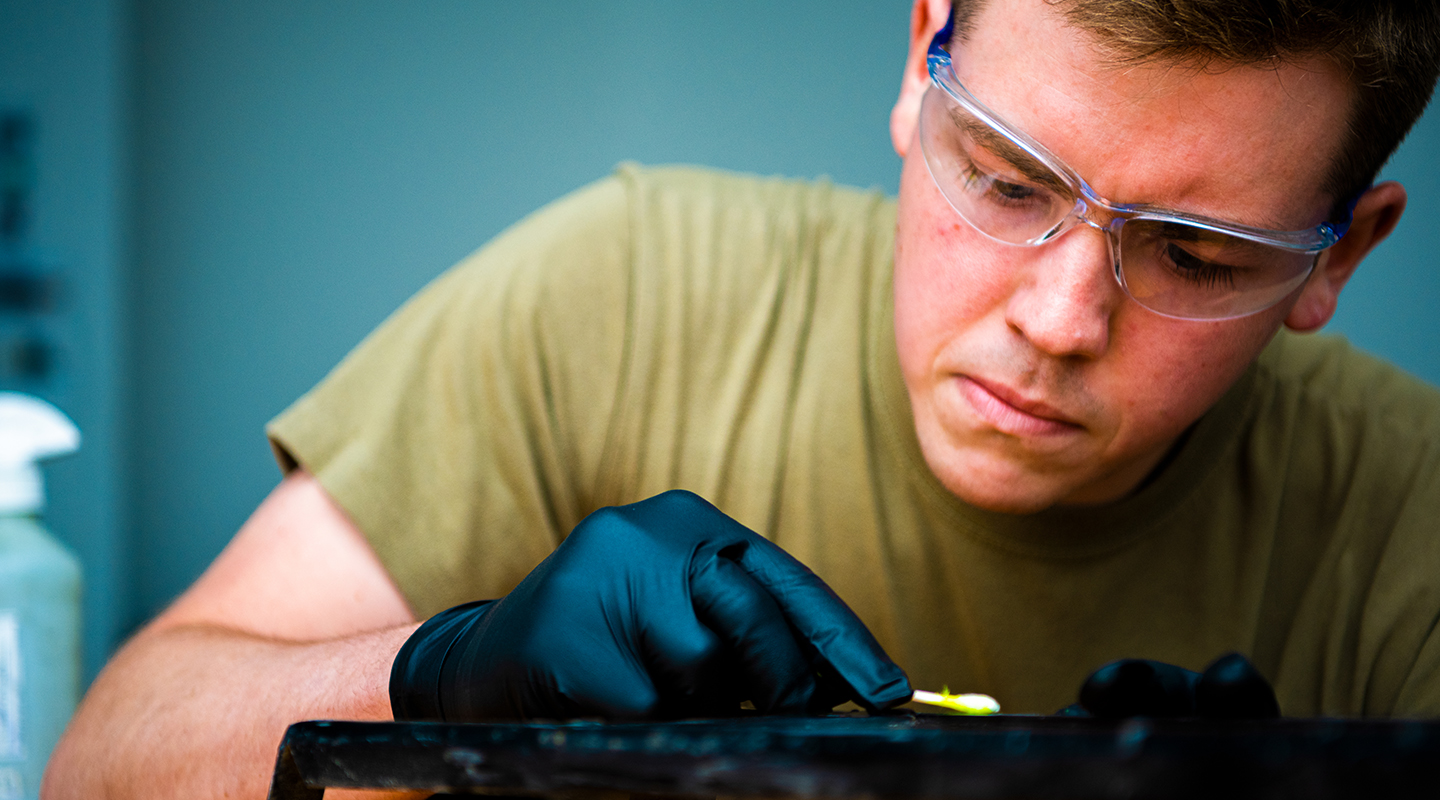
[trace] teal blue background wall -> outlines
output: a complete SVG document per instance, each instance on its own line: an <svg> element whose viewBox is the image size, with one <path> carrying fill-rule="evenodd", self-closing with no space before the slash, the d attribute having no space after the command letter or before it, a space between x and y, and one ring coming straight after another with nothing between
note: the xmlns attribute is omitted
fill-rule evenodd
<svg viewBox="0 0 1440 800"><path fill-rule="evenodd" d="M899 163L888 142L888 115L905 57L909 14L906 2L498 3L451 0L345 2L141 0L137 22L136 425L136 538L140 610L157 609L191 580L279 478L260 428L315 382L398 304L442 270L539 205L609 173L619 161L702 163L737 170L812 176L895 189Z"/></svg>
<svg viewBox="0 0 1440 800"><path fill-rule="evenodd" d="M0 0L0 20L46 18L25 28L0 24L0 102L29 97L49 137L44 152L49 242L76 250L71 269L87 292L87 320L62 321L76 332L61 403L74 409L101 444L56 467L54 526L83 554L92 578L87 662L92 674L124 632L158 610L197 576L279 478L261 426L314 383L392 309L446 267L537 206L609 172L618 161L702 163L736 170L809 176L895 191L899 164L889 145L887 122L905 53L909 5L899 0L807 0L713 4L658 2L512 4L474 0ZM1348 288L1332 328L1433 382L1440 380L1435 309L1440 303L1440 281L1433 275L1440 209L1440 114L1425 118L1387 172L1412 187L1412 210ZM60 77L67 59L88 65L82 93Z"/></svg>

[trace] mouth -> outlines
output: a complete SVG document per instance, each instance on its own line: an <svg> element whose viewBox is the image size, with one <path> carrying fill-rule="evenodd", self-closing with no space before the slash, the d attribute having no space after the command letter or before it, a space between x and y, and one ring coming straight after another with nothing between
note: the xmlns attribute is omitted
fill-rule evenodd
<svg viewBox="0 0 1440 800"><path fill-rule="evenodd" d="M1041 401L1025 398L1007 387L960 374L957 378L960 393L977 415L997 431L1014 436L1054 436L1077 433L1083 430L1083 425L1051 406Z"/></svg>

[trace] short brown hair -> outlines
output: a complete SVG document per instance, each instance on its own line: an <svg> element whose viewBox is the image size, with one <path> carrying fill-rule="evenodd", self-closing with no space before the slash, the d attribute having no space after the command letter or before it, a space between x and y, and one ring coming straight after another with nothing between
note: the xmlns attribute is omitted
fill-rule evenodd
<svg viewBox="0 0 1440 800"><path fill-rule="evenodd" d="M1093 35L1123 62L1167 60L1199 64L1252 64L1320 55L1331 59L1352 78L1357 95L1339 157L1331 164L1323 186L1339 204L1368 187L1426 107L1440 70L1440 3L1435 0L1046 0L1063 9L1070 24ZM972 31L975 15L986 0L953 0L955 32L963 38Z"/></svg>

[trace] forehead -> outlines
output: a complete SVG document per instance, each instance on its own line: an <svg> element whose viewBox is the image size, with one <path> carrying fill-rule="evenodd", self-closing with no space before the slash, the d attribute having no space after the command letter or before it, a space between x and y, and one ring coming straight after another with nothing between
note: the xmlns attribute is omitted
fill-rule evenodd
<svg viewBox="0 0 1440 800"><path fill-rule="evenodd" d="M1337 68L1323 58L1258 65L1122 64L1090 35L1068 25L1062 14L1045 0L991 0L983 5L966 40L952 45L957 76L982 102L1055 153L1113 203L1146 203L1191 211L1268 228L1299 229L1321 222L1332 201L1322 191L1323 179L1341 144L1352 91Z"/></svg>

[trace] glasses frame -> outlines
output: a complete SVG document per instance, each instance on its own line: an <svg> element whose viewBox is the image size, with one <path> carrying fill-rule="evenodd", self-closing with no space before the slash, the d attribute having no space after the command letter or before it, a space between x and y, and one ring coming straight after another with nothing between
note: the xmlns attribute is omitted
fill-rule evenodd
<svg viewBox="0 0 1440 800"><path fill-rule="evenodd" d="M1363 191L1347 202L1344 220L1322 223L1313 228L1293 231L1279 231L1240 224L1197 214L1144 204L1115 204L1104 198L1070 167L1041 144L1007 122L972 94L956 76L951 56L945 48L953 34L953 15L932 39L927 52L927 65L933 88L942 91L964 109L1060 177L1076 196L1075 204L1060 221L1040 235L1022 242L1013 242L996 237L974 225L941 191L957 214L981 234L998 242L1019 246L1037 246L1052 240L1078 224L1084 224L1106 233L1111 244L1114 277L1126 294L1153 313L1179 319L1216 320L1248 316L1270 308L1289 295L1289 291L1262 307L1227 316L1189 316L1153 309L1132 296L1123 274L1120 255L1120 229L1126 221L1137 219L1174 223L1228 235L1276 248L1315 255L1308 270L1292 279L1298 288L1313 271L1320 253L1336 244L1347 232L1353 217L1353 210ZM1108 225L1089 219L1094 209L1104 210L1111 218ZM927 156L925 161L933 182L942 189Z"/></svg>

